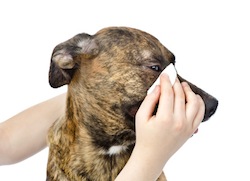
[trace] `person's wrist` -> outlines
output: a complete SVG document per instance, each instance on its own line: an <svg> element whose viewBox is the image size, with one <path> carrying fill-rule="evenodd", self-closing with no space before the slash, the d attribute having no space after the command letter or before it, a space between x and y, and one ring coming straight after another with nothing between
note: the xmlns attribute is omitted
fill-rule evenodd
<svg viewBox="0 0 250 181"><path fill-rule="evenodd" d="M147 180L151 180L154 178L158 178L162 172L163 169L165 165L169 158L164 155L159 154L155 148L146 147L141 145L135 145L133 152L131 156L132 161L141 169L144 170L144 174L148 174L148 176L144 178L153 178ZM145 171L147 172L148 170L148 173L145 173Z"/></svg>
<svg viewBox="0 0 250 181"><path fill-rule="evenodd" d="M134 151L133 149L133 154L138 158L140 158L144 160L144 163L147 160L149 160L151 163L159 165L162 162L164 164L170 159L171 155L166 148L165 150L164 150L156 148L152 146L143 145L139 144L135 144Z"/></svg>

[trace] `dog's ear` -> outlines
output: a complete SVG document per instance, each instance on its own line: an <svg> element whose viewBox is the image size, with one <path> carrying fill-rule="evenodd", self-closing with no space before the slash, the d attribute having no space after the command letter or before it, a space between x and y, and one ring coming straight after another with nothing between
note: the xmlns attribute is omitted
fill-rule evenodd
<svg viewBox="0 0 250 181"><path fill-rule="evenodd" d="M81 57L81 59L90 59L96 56L99 52L98 47L92 36L84 33L77 35L70 39L56 46L53 51L51 59L49 74L49 82L51 86L51 87L56 88L62 86L66 84L69 84L75 72L79 65L79 58L76 57Z"/></svg>

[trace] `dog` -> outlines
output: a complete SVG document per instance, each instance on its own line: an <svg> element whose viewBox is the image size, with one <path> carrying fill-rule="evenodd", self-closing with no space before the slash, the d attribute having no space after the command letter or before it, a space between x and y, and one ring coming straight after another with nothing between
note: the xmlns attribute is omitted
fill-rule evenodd
<svg viewBox="0 0 250 181"><path fill-rule="evenodd" d="M111 181L115 179L128 160L135 144L135 115L140 105L147 94L147 91L160 74L163 69L171 63L175 65L175 58L173 54L159 42L159 40L147 33L137 29L125 27L108 27L99 31L94 35L90 35L85 33L79 34L68 40L56 46L53 50L49 72L49 82L52 87L56 88L64 85L68 85L66 108L65 114L53 124L48 133L49 155L47 169L47 181ZM203 121L208 120L215 112L217 108L218 102L215 98L196 86L177 75L180 82L187 81L193 91L201 96L205 104L205 113ZM158 179L159 181L166 180L163 172Z"/></svg>

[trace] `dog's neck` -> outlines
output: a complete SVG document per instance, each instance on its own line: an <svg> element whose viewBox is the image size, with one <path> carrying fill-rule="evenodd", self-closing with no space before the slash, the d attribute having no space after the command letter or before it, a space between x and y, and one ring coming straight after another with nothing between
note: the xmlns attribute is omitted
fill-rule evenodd
<svg viewBox="0 0 250 181"><path fill-rule="evenodd" d="M69 180L73 180L79 176L76 176L80 173L91 180L97 180L101 176L106 178L103 180L113 180L124 166L129 158L133 149L135 141L135 132L129 125L125 124L126 120L122 120L121 116L117 115L108 108L100 105L94 100L90 101L91 97L83 98L79 98L75 93L73 97L69 91L67 97L66 113L64 117L56 122L51 129L48 136L50 147L57 155L57 157L51 157L48 167L52 174L57 171L64 172L70 172L74 173L70 176ZM77 162L73 159L77 156L78 159ZM60 165L66 165L63 169ZM98 159L98 162L93 161ZM80 110L86 110L84 112ZM102 115L99 117L96 115Z"/></svg>
<svg viewBox="0 0 250 181"><path fill-rule="evenodd" d="M71 110L66 112L66 120L72 120L77 125L81 125L76 128L75 132L82 132L78 129L85 129L86 133L90 136L93 141L94 145L105 153L111 154L115 153L119 153L135 143L135 139L134 124L131 120L123 120L125 119L119 109L115 109L107 105L99 100L90 96L83 97L79 98L75 93L73 97L70 92L68 92L67 103L67 110ZM85 110L84 112L80 110Z"/></svg>

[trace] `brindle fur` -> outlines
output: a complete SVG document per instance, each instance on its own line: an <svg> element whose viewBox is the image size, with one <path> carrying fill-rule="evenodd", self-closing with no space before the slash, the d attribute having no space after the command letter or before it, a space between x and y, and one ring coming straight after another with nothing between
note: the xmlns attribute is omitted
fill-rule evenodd
<svg viewBox="0 0 250 181"><path fill-rule="evenodd" d="M67 98L65 115L56 121L50 129L48 134L49 150L49 156L47 170L47 181L110 181L114 180L126 163L129 158L135 143L135 127L134 120L136 112L142 101L145 97L149 88L159 75L161 70L171 63L175 63L174 55L167 49L155 38L147 33L136 29L124 27L109 27L101 30L92 36L84 33L79 34L65 42L56 46L52 54L49 76L50 85L55 88L63 85L68 84ZM200 89L190 83L193 90L201 95L206 105L206 113L203 120L207 120L215 111L217 106L217 100ZM116 154L108 154L109 147L123 145L126 149ZM158 180L166 180L163 172ZM152 69L156 65L160 67L159 71ZM178 76L181 81L184 79Z"/></svg>

